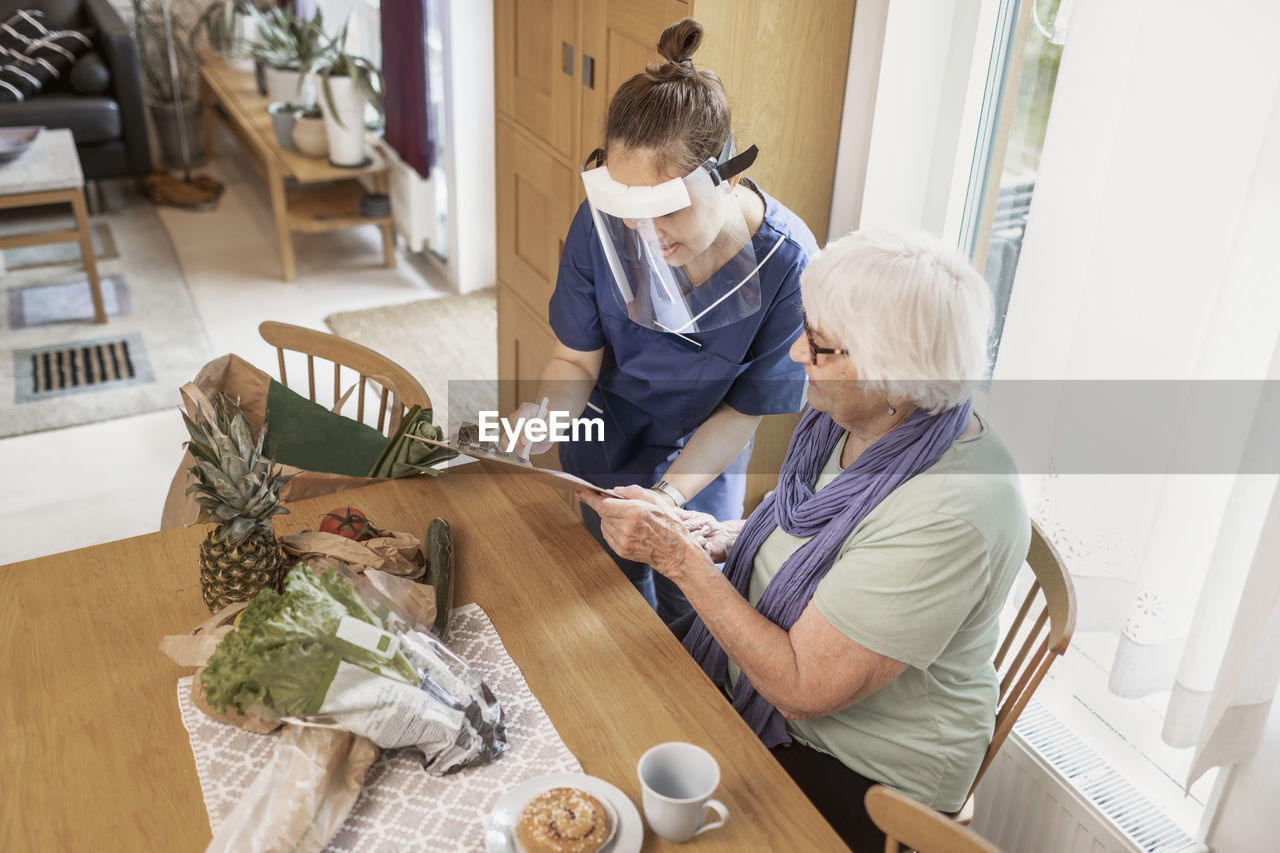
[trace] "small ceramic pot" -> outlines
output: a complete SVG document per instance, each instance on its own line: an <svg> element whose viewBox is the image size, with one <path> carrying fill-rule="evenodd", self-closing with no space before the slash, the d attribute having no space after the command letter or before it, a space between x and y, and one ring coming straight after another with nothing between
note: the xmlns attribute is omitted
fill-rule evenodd
<svg viewBox="0 0 1280 853"><path fill-rule="evenodd" d="M297 116L304 110L301 106L284 102L275 102L268 105L268 111L272 117L274 129L278 144L284 148L294 148L293 131Z"/></svg>
<svg viewBox="0 0 1280 853"><path fill-rule="evenodd" d="M292 133L292 137L294 145L300 153L310 157L328 157L328 141L324 119L320 117L309 117L303 114L297 114Z"/></svg>

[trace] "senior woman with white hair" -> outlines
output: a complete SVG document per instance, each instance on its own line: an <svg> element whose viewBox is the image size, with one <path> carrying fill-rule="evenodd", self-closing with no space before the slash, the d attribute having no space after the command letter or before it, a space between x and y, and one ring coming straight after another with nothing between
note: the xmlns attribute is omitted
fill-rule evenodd
<svg viewBox="0 0 1280 853"><path fill-rule="evenodd" d="M855 849L882 849L883 837L865 814L862 795L875 782L891 786L944 813L961 809L993 731L997 684L993 661L1000 610L1029 544L1030 526L1011 458L991 429L971 410L970 390L985 369L992 305L986 283L963 258L929 235L856 232L829 245L812 260L800 282L807 323L789 352L807 371L810 406L793 437L776 489L746 521L722 523L706 515L674 510L638 487L622 488L623 500L579 493L601 516L605 539L623 557L646 562L677 584L695 609L683 643L837 831Z"/></svg>

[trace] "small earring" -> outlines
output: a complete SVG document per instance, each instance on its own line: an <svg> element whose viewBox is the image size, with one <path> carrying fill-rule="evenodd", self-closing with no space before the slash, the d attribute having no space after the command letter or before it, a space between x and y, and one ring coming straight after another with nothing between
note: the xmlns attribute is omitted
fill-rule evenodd
<svg viewBox="0 0 1280 853"><path fill-rule="evenodd" d="M888 414L891 416L896 414L896 409L895 407L891 405L888 409Z"/></svg>

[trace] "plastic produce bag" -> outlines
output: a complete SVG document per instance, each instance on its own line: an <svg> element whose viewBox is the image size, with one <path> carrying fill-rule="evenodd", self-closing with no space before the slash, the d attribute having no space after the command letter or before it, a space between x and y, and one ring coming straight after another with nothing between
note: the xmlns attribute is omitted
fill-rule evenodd
<svg viewBox="0 0 1280 853"><path fill-rule="evenodd" d="M507 748L501 707L490 689L466 664L365 580L338 564L326 562L314 567L301 563L286 577L283 594L266 589L252 599L241 617L239 627L222 639L200 676L209 704L220 712L231 706L243 712L254 711L298 725L342 729L368 738L381 748L408 748L418 752L427 771L437 776L494 759Z"/></svg>

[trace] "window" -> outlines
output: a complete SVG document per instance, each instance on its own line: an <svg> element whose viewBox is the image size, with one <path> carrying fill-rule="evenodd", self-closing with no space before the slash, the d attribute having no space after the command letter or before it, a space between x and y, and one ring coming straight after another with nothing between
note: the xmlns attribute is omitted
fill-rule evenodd
<svg viewBox="0 0 1280 853"><path fill-rule="evenodd" d="M437 131L431 134L432 162L447 175L451 171L445 161L449 153L445 148L444 139L451 134L446 124L448 113L446 99L446 74L448 70L448 57L443 23L446 5L439 0L427 0L426 10L427 30L428 106L428 122ZM449 183L447 179L432 180L434 195L434 215L427 234L427 242L431 252L443 261L448 261L449 235L448 231Z"/></svg>
<svg viewBox="0 0 1280 853"><path fill-rule="evenodd" d="M314 6L323 11L326 29L330 36L337 36L345 25L348 31L345 47L348 52L366 58L377 67L381 67L381 48L380 5L379 0L315 0ZM366 122L377 121L377 114L370 105L366 110ZM299 14L311 14L308 10L298 9Z"/></svg>
<svg viewBox="0 0 1280 853"><path fill-rule="evenodd" d="M427 84L427 121L431 131L428 142L432 147L430 161L433 165L431 179L424 182L411 168L401 166L392 171L391 190L397 225L411 251L427 250L449 268L451 235L449 227L453 165L446 141L451 133L448 123L451 117L447 96L450 75L454 72L450 65L448 30L450 24L451 4L437 0L425 0ZM327 29L335 35L345 23L348 27L347 49L361 55L382 67L381 0L314 0L324 13ZM372 128L376 118L371 106L366 116ZM393 86L395 81L384 81Z"/></svg>
<svg viewBox="0 0 1280 853"><path fill-rule="evenodd" d="M976 264L992 289L996 315L991 340L993 357L998 350L1031 202L1066 32L1069 0L1041 0L1031 3L1032 26L1026 30L1019 45L1017 19L1020 2L1005 0L1000 4L983 100L978 139L974 147L958 245ZM990 180L993 166L999 168L998 182ZM1002 103L1010 93L1014 96L1011 105ZM1041 20L1041 5L1049 25ZM1011 78L1016 80L1016 88L1008 85Z"/></svg>
<svg viewBox="0 0 1280 853"><path fill-rule="evenodd" d="M1094 341L1092 350L1113 359L1122 346L1111 346L1105 321L1087 326L1084 334L1050 303L1089 275L1045 277L1070 254L1097 252L1098 266L1158 257L1172 265L1169 253L1155 252L1148 233L1168 225L1141 221L1141 227L1122 230L1142 218L1120 209L1127 181L1159 181L1160 172L1139 175L1153 158L1154 123L1124 122L1125 111L1157 119L1179 112L1161 101L1177 86L1143 65L1102 7L1089 9L1090 38L1107 41L1109 66L1087 50L1072 55L1075 87L1063 82L1061 107L1071 91L1071 121L1055 124L1054 166L1040 164L1069 24L1070 0L1025 0L1028 24L1019 40L1009 34L1010 4L1005 5L995 27L988 81L957 243L972 256L991 287L997 310L992 352L1003 342L1020 366L1035 352L1043 357L1032 374L1041 375L1195 377L1195 337L1160 333L1171 340L1158 371L1136 356L1131 363L1083 362L1080 341ZM1094 471L1029 477L1029 507L1068 561L1080 592L1088 575L1094 591L1080 599L1081 621L1069 650L1037 693L1037 699L1153 799L1190 835L1200 838L1219 772L1211 769L1183 795L1194 750L1170 747L1161 739L1172 694L1165 692L1124 699L1113 692L1129 680L1126 651L1141 645L1149 654L1167 646L1170 655L1181 655L1180 636L1158 633L1164 614L1197 606L1214 539L1206 534L1203 554L1184 550L1160 564L1165 586L1148 585L1134 573L1150 567L1163 542L1159 533L1183 502L1191 505L1239 487L1231 477L1124 476ZM1036 213L1024 273L1037 256L1035 275L1024 280L1039 296L1036 337L1015 322L1004 328L1037 183L1049 201L1052 174L1056 179L1050 208ZM1130 329L1144 317L1139 288L1115 284L1105 295L1091 292L1075 307L1082 315L1127 317ZM1088 220L1069 204L1072 196L1105 199L1120 222L1100 249L1085 230L1069 233L1068 223ZM1191 275L1195 286L1169 303L1190 305L1216 283ZM1212 138L1202 146L1204 164L1224 155L1220 140ZM1212 210L1213 195L1194 195L1199 186L1189 176L1185 195ZM1169 311L1147 311L1153 324L1175 328ZM1141 46L1147 59L1163 50L1165 40L1153 37ZM1191 516L1186 525L1215 529L1208 512ZM1084 188L1079 178L1097 163L1098 186ZM1104 626L1108 609L1122 615L1123 631ZM1108 98L1107 82L1126 86L1124 97ZM1065 340L1051 344L1044 333L1057 324ZM1113 579L1114 596L1105 601L1095 593ZM1152 409L1149 418L1170 418L1179 413ZM1122 82L1130 65L1148 70ZM1064 192L1067 159L1075 182ZM1097 145L1079 157L1071 146L1086 148L1085 139ZM1220 46L1216 34L1206 29L1206 45ZM1098 296L1119 302L1109 311ZM1138 32L1150 32L1150 20L1143 20ZM1198 164L1194 175L1212 168Z"/></svg>

